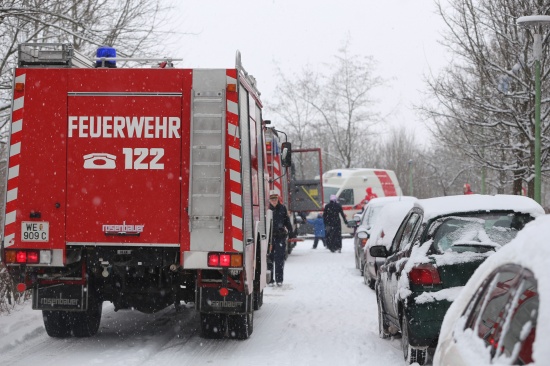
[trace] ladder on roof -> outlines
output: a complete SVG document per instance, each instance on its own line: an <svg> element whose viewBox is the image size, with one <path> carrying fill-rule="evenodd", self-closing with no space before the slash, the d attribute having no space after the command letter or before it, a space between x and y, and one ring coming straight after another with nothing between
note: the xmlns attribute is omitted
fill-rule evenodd
<svg viewBox="0 0 550 366"><path fill-rule="evenodd" d="M223 232L223 202L224 192L223 188L224 170L224 162L225 158L223 149L225 132L225 91L221 90L216 92L193 91L191 134L191 145L190 200L189 210L190 224L190 230L197 229L219 229L219 232Z"/></svg>
<svg viewBox="0 0 550 366"><path fill-rule="evenodd" d="M54 67L77 68L89 68L93 67L93 61L75 50L71 44L67 43L23 43L18 45L18 67Z"/></svg>

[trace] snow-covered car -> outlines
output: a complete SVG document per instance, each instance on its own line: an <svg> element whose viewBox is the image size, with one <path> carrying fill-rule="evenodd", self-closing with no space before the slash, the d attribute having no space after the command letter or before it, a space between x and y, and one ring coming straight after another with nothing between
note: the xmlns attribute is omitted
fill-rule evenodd
<svg viewBox="0 0 550 366"><path fill-rule="evenodd" d="M376 285L380 337L385 338L400 332L403 352L406 362L424 364L428 361L428 351L434 350L437 344L442 321L448 308L481 263L491 255L511 241L524 226L535 218L544 214L543 208L532 199L522 196L500 195L493 196L481 195L463 195L417 200L401 224L389 250L383 245L371 246L370 251L371 256L387 258L385 262L379 269Z"/></svg>
<svg viewBox="0 0 550 366"><path fill-rule="evenodd" d="M393 239L401 223L414 204L414 200L408 198L399 201L389 202L383 205L378 215L379 216L369 233L364 230L357 232L359 239L367 238L368 240L363 249L363 257L361 263L363 263L363 275L365 283L372 289L374 289L378 268L385 262L385 258L376 258L371 256L369 252L370 247L376 245L384 245L389 249Z"/></svg>
<svg viewBox="0 0 550 366"><path fill-rule="evenodd" d="M442 325L439 341L434 358L434 365L505 365L547 365L550 360L550 283L550 216L545 215L528 224L517 236L514 240L484 262L475 272L447 312Z"/></svg>
<svg viewBox="0 0 550 366"><path fill-rule="evenodd" d="M354 235L354 242L355 260L356 268L360 270L363 276L364 261L363 263L364 255L364 248L367 242L371 230L376 222L381 209L386 203L407 200L415 200L416 198L408 196L390 196L386 197L381 197L372 199L365 206L358 222L359 222Z"/></svg>

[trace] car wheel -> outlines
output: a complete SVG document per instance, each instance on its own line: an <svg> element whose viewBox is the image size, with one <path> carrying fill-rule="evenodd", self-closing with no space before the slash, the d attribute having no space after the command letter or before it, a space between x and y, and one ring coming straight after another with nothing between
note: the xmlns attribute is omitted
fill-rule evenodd
<svg viewBox="0 0 550 366"><path fill-rule="evenodd" d="M408 320L404 314L401 318L401 331L402 337L401 341L404 358L407 364L412 364L417 363L420 365L425 365L427 360L427 347L423 348L416 347L412 347L409 342L409 337Z"/></svg>
<svg viewBox="0 0 550 366"><path fill-rule="evenodd" d="M50 337L57 338L63 338L71 336L71 326L73 323L73 312L55 310L57 311L49 311L43 310L43 319L45 328L47 333Z"/></svg>
<svg viewBox="0 0 550 366"><path fill-rule="evenodd" d="M102 314L102 301L94 297L90 297L87 310L82 312L75 312L73 316L74 318L74 322L72 325L72 330L75 337L90 337L94 335L98 332Z"/></svg>
<svg viewBox="0 0 550 366"><path fill-rule="evenodd" d="M226 328L226 315L218 314L212 314L200 312L201 326L201 337L209 339L220 339L224 337Z"/></svg>
<svg viewBox="0 0 550 366"><path fill-rule="evenodd" d="M379 334L379 338L386 339L390 337L390 336L386 321L383 312L383 310L380 298L377 293L378 316Z"/></svg>

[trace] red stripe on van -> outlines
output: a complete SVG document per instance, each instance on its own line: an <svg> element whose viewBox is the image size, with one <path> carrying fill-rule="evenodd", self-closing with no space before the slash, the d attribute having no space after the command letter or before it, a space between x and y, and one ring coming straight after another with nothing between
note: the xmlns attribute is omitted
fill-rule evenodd
<svg viewBox="0 0 550 366"><path fill-rule="evenodd" d="M376 170L378 171L374 171L374 172L378 178L381 183L384 194L384 196L397 196L397 193L393 182L391 178L387 172L385 171L379 170L381 171Z"/></svg>

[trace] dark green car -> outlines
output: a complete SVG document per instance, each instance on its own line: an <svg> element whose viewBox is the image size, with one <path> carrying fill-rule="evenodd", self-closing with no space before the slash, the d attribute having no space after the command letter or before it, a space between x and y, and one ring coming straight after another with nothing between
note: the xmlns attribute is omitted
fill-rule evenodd
<svg viewBox="0 0 550 366"><path fill-rule="evenodd" d="M541 206L528 197L500 195L494 196L470 195L466 196L451 196L418 200L400 225L389 250L382 246L373 246L369 253L375 257L385 257L386 261L379 269L376 287L380 336L384 338L401 333L404 358L409 363L426 364L429 350L435 349L443 319L449 306L476 269L487 257L512 240L527 222L545 213Z"/></svg>

